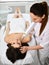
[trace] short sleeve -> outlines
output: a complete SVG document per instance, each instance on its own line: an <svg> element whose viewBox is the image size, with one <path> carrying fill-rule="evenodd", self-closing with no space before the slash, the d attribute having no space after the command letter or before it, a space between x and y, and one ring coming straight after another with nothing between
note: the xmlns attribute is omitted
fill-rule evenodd
<svg viewBox="0 0 49 65"><path fill-rule="evenodd" d="M11 21L12 19L13 14L8 14L7 17L7 22Z"/></svg>
<svg viewBox="0 0 49 65"><path fill-rule="evenodd" d="M7 18L7 22L10 21L10 18L8 14Z"/></svg>
<svg viewBox="0 0 49 65"><path fill-rule="evenodd" d="M24 20L29 22L30 25L31 23L31 19L29 14L23 14L23 16Z"/></svg>

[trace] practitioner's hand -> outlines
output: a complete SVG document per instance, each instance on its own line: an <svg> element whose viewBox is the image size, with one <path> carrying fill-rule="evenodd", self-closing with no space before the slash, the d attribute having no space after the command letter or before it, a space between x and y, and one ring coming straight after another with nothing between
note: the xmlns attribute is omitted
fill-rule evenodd
<svg viewBox="0 0 49 65"><path fill-rule="evenodd" d="M28 46L24 46L20 48L21 53L24 53L28 51Z"/></svg>

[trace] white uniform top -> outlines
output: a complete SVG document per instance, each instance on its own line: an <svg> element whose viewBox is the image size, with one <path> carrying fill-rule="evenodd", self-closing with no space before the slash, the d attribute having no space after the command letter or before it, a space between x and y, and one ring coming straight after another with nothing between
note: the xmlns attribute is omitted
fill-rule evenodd
<svg viewBox="0 0 49 65"><path fill-rule="evenodd" d="M43 31L39 37L39 32L41 25L41 23L37 23L37 24L34 29L35 31L34 30L35 34L37 43L38 44L44 48L42 49L40 49L40 56L42 60L43 58L42 62L44 59L45 58L49 55L49 20L46 25L44 30Z"/></svg>
<svg viewBox="0 0 49 65"><path fill-rule="evenodd" d="M49 20L46 25L44 30L43 31L39 37L39 32L41 25L41 23L37 23L37 24L34 29L35 29L35 33L37 42L40 43L41 46L44 47L48 44L49 44Z"/></svg>

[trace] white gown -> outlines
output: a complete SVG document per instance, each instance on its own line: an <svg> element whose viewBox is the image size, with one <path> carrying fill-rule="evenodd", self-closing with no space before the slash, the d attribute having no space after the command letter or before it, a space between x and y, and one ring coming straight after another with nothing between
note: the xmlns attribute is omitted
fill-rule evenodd
<svg viewBox="0 0 49 65"><path fill-rule="evenodd" d="M8 33L25 33L26 28L25 24L26 26L26 21L28 21L30 25L31 21L32 20L27 19L29 20L26 20L25 17L21 18L13 18L14 13L13 15L12 13L12 17L10 14L7 18L7 22L10 22L10 32ZM24 16L24 15L23 14L23 16ZM26 16L26 15L25 14L25 16ZM10 17L9 18L9 16L10 16Z"/></svg>
<svg viewBox="0 0 49 65"><path fill-rule="evenodd" d="M10 32L8 33L25 33L25 20L22 18L13 18L10 22Z"/></svg>

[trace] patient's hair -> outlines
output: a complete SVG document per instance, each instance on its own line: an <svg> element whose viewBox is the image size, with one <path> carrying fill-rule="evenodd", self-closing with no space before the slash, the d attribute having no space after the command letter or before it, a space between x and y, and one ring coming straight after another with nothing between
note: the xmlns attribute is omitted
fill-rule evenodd
<svg viewBox="0 0 49 65"><path fill-rule="evenodd" d="M20 48L15 48L11 46L11 44L6 45L8 46L8 48L6 52L6 55L9 60L13 63L17 60L22 59L24 59L26 55L26 53L23 53L23 55L20 51ZM22 43L22 46L30 46L26 43Z"/></svg>

